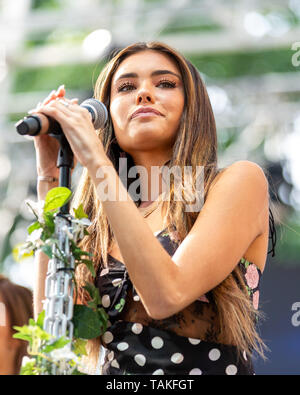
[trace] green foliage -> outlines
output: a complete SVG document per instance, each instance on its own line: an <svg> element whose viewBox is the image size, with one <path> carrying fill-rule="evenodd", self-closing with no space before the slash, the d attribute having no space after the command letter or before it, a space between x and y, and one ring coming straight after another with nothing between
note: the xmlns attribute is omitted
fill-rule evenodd
<svg viewBox="0 0 300 395"><path fill-rule="evenodd" d="M273 72L295 72L298 70L291 64L291 58L294 52L289 48L275 48L277 49L252 50L236 52L228 52L211 54L195 55L187 55L188 59L197 67L200 72L212 78L216 78L225 79L248 75L258 75Z"/></svg>
<svg viewBox="0 0 300 395"><path fill-rule="evenodd" d="M68 65L51 66L35 68L20 68L15 72L13 92L40 91L52 91L53 87L65 84L66 89L83 90L89 91L91 86L91 85L98 76L103 66L102 62L98 64Z"/></svg>
<svg viewBox="0 0 300 395"><path fill-rule="evenodd" d="M28 353L31 358L27 360L21 370L21 375L30 375L51 374L53 366L57 366L58 371L67 372L73 375L83 374L77 368L82 356L87 354L85 349L86 339L91 339L99 336L106 331L108 316L102 307L99 292L93 283L87 283L84 287L90 297L90 301L85 305L75 305L73 314L74 336L70 345L70 340L63 337L54 338L42 328L45 316L44 311L40 314L36 322L30 318L29 324L22 327L13 327L17 332L13 337L29 342ZM26 202L37 219L27 228L29 237L20 250L23 255L40 249L50 258L56 258L64 263L66 269L70 264L70 256L66 256L59 246L55 231L55 219L60 207L64 206L70 199L72 194L68 188L58 187L50 190L45 197L45 201L36 203L31 201ZM72 219L72 227L63 226L61 230L68 236L70 251L75 263L75 270L78 264L85 264L94 278L96 274L91 258L92 254L86 251L81 250L77 245L81 238L88 233L85 228L91 224L81 204L77 209L73 209L76 217ZM77 285L73 276L76 295L77 295Z"/></svg>
<svg viewBox="0 0 300 395"><path fill-rule="evenodd" d="M45 213L54 210L63 206L70 200L72 193L68 188L62 187L58 187L50 190L47 194L45 199L44 212Z"/></svg>

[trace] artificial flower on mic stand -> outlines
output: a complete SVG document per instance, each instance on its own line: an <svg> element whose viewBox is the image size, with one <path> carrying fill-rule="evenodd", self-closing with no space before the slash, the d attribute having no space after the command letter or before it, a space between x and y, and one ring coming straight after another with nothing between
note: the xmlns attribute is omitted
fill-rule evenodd
<svg viewBox="0 0 300 395"><path fill-rule="evenodd" d="M70 270L75 288L75 298L74 313L72 319L73 334L71 339L67 330L66 336L55 337L45 330L45 310L41 312L36 322L32 318L26 326L13 328L18 332L13 337L28 341L28 351L29 357L25 357L23 363L20 374L25 375L38 375L53 374L60 375L81 374L84 369L81 365L82 361L82 356L86 355L85 346L86 341L99 336L106 331L108 317L101 305L99 293L93 283L87 283L85 287L91 298L87 306L76 304L77 287L74 276L74 271L79 264L85 264L95 278L95 274L92 261L86 257L91 258L91 254L81 250L77 245L82 238L89 233L87 229L90 223L81 205L74 211L74 217L70 226L63 226L61 230L64 236L69 240L70 250L68 256L61 250L55 230L55 218L61 207L66 206L71 197L72 191L62 186L50 190L46 196L45 200L37 203L27 200L26 203L36 217L36 221L28 227L28 236L26 241L23 245L18 247L14 254L19 253L20 257L33 255L39 248L50 258L50 262L56 259L63 263L66 269L72 257L74 264L74 270Z"/></svg>
<svg viewBox="0 0 300 395"><path fill-rule="evenodd" d="M27 255L40 249L50 258L46 277L44 309L37 321L30 320L29 325L13 328L19 332L13 337L29 341L28 353L31 357L22 368L21 374L51 375L64 375L79 374L80 356L85 354L84 340L100 336L106 331L108 317L101 305L99 293L93 283L87 283L84 288L89 294L91 299L87 305L76 305L77 297L77 287L74 274L77 266L84 263L90 271L93 278L95 277L93 262L85 257L91 257L90 253L83 251L77 246L79 242L88 232L86 228L91 224L81 204L74 212L74 217L69 212L69 203L72 193L70 189L71 169L73 165L73 152L59 124L51 132L50 136L57 139L60 145L57 162L59 170L59 187L51 189L47 194L43 204L27 203L36 217L36 221L28 227L29 236L21 251ZM38 210L33 209L38 205Z"/></svg>

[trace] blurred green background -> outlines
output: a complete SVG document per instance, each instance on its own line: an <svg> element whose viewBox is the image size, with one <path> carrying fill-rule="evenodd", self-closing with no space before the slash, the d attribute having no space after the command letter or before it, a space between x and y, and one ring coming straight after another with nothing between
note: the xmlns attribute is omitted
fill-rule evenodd
<svg viewBox="0 0 300 395"><path fill-rule="evenodd" d="M300 285L300 154L300 0L266 0L254 1L233 0L48 0L0 0L0 240L0 269L15 282L33 288L33 260L17 263L12 256L12 247L26 239L26 229L33 219L24 202L28 198L36 200L35 152L32 142L18 135L13 124L21 118L53 89L64 83L69 97L78 97L80 101L93 95L93 86L101 68L112 52L133 42L158 40L167 43L180 51L197 66L206 84L217 121L219 149L219 166L225 166L243 158L258 163L268 175L272 197L275 207L274 213L278 238L275 258L269 258L266 286L273 294L265 294L265 306L267 310L279 292L271 281L273 273L278 273L278 287L282 287L282 276L298 277ZM267 364L258 366L258 371L268 373L285 372L284 364L274 355ZM300 299L300 294L293 290L283 308L289 321L291 305ZM300 330L286 321L286 327L298 333L300 340ZM78 168L73 181L75 185L82 169ZM267 337L272 336L270 329L267 325L264 329ZM300 372L299 358L295 366L295 372ZM278 329L279 336L291 336L284 333ZM294 373L292 364L288 372ZM293 289L286 283L286 289Z"/></svg>

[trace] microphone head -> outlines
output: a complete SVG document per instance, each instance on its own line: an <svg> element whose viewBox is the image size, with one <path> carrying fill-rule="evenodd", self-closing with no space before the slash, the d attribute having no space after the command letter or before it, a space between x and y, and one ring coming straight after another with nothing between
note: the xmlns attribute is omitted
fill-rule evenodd
<svg viewBox="0 0 300 395"><path fill-rule="evenodd" d="M103 128L108 118L108 113L106 108L104 104L98 100L93 98L90 98L82 102L80 106L85 108L91 113L92 119L95 129Z"/></svg>

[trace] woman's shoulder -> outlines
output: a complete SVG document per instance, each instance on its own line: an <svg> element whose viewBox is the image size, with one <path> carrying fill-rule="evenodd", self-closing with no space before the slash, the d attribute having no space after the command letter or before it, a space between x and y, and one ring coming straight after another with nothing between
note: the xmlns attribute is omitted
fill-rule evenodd
<svg viewBox="0 0 300 395"><path fill-rule="evenodd" d="M251 184L251 183L256 183L263 187L268 187L268 181L265 172L261 166L255 162L247 160L239 160L227 166L218 169L217 174L212 182L210 189L211 189L220 182L225 183L230 183L232 179L239 179L244 182Z"/></svg>

